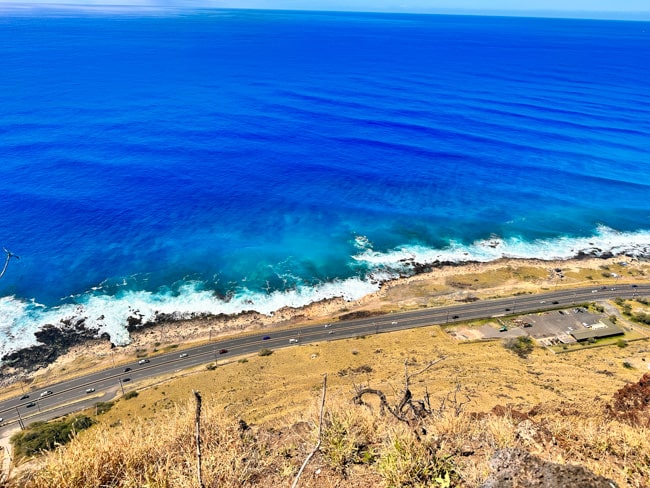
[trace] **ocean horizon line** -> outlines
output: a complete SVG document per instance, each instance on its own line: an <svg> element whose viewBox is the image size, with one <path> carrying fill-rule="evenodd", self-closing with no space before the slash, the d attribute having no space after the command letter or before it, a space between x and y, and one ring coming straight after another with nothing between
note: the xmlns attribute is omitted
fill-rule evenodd
<svg viewBox="0 0 650 488"><path fill-rule="evenodd" d="M211 6L201 5L201 2L193 2L174 5L167 2L148 2L140 4L108 3L100 3L94 4L67 2L7 2L0 5L0 13L5 12L29 11L35 14L50 11L75 11L83 13L116 14L176 12L181 13L193 12L200 13L219 11L228 11L286 13L363 14L451 16L472 17L490 17L571 20L650 22L650 11L636 10L604 10L606 11L536 9L526 10L512 9L500 9L496 10L484 9L440 8L416 10L368 10L342 9L250 7L226 6Z"/></svg>

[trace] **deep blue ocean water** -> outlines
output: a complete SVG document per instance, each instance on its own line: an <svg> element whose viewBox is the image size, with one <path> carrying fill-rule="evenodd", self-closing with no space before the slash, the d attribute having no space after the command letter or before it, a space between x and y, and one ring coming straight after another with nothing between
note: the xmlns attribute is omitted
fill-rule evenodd
<svg viewBox="0 0 650 488"><path fill-rule="evenodd" d="M128 341L126 319L135 309L152 319L156 313L234 313L251 308L265 313L333 296L354 299L378 288L378 281L406 272L404 259L418 262L488 260L503 257L569 258L590 249L650 255L650 22L638 22L454 16L216 10L208 11L8 11L0 12L0 244L21 257L11 260L0 282L0 353L32 343L34 329L79 315L121 344Z"/></svg>

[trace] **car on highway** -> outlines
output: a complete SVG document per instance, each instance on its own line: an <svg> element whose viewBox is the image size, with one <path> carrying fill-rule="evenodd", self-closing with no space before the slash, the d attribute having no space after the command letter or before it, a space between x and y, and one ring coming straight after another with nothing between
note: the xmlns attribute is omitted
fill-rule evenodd
<svg viewBox="0 0 650 488"><path fill-rule="evenodd" d="M124 370L124 372L128 372L132 370L131 369L130 367L126 367Z"/></svg>
<svg viewBox="0 0 650 488"><path fill-rule="evenodd" d="M325 324L324 327L324 328L328 328L331 327L331 324L327 323L329 324Z"/></svg>
<svg viewBox="0 0 650 488"><path fill-rule="evenodd" d="M453 314L452 319L458 319L459 317L459 315L454 315Z"/></svg>
<svg viewBox="0 0 650 488"><path fill-rule="evenodd" d="M559 304L559 301L556 300L551 303L555 305Z"/></svg>
<svg viewBox="0 0 650 488"><path fill-rule="evenodd" d="M40 397L44 397L52 394L53 392L49 390L45 390L47 391L43 391L40 395Z"/></svg>
<svg viewBox="0 0 650 488"><path fill-rule="evenodd" d="M298 343L298 339L292 338L290 338L289 341L290 344L293 344Z"/></svg>
<svg viewBox="0 0 650 488"><path fill-rule="evenodd" d="M148 359L140 359L138 362L139 365L145 364L150 362L150 360Z"/></svg>
<svg viewBox="0 0 650 488"><path fill-rule="evenodd" d="M179 358L183 358L188 357L188 353L181 353L179 356Z"/></svg>
<svg viewBox="0 0 650 488"><path fill-rule="evenodd" d="M124 382L128 382L132 380L128 377L125 378L121 378L123 379L120 381Z"/></svg>
<svg viewBox="0 0 650 488"><path fill-rule="evenodd" d="M89 388L85 390L86 395L87 394L92 393L96 391L95 388Z"/></svg>
<svg viewBox="0 0 650 488"><path fill-rule="evenodd" d="M23 394L20 398L20 400L28 399L29 398L29 394Z"/></svg>
<svg viewBox="0 0 650 488"><path fill-rule="evenodd" d="M220 349L219 352L219 354L224 354L228 352L228 350L226 349Z"/></svg>
<svg viewBox="0 0 650 488"><path fill-rule="evenodd" d="M269 340L272 338L269 336L265 336L261 339L264 340Z"/></svg>
<svg viewBox="0 0 650 488"><path fill-rule="evenodd" d="M33 401L26 404L26 406L27 408L34 407L36 404L37 403Z"/></svg>
<svg viewBox="0 0 650 488"><path fill-rule="evenodd" d="M4 419L1 417L0 418L0 425L2 423Z"/></svg>

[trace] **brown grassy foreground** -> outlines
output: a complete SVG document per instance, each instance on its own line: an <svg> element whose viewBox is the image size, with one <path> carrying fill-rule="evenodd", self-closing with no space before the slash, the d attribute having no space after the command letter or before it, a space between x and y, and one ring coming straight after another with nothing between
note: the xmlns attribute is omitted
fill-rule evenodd
<svg viewBox="0 0 650 488"><path fill-rule="evenodd" d="M202 368L180 379L139 390L138 397L119 401L113 409L97 417L99 423L16 477L9 487L197 487L192 390L201 390L205 402L202 421L203 479L206 487L290 486L300 466L317 441L319 409L323 373L329 376L322 447L305 470L298 486L328 487L403 486L480 486L490 472L489 460L498 448L519 447L552 462L581 465L616 482L621 487L645 487L650 479L650 429L639 424L648 419L647 409L635 417L617 415L614 395L625 386L638 381L650 359L650 350L647 341L635 342L624 348L612 347L555 355L538 347L526 360L506 350L500 342L460 344L448 338L438 326L402 332L291 348L265 357L256 356L222 365L211 371ZM412 373L423 369L429 361L445 356L443 360L410 381L414 399L423 399L428 391L433 413L411 426L379 411L379 404L371 399L372 408L351 403L356 387L369 386L383 391L394 406L401 399L405 368Z"/></svg>

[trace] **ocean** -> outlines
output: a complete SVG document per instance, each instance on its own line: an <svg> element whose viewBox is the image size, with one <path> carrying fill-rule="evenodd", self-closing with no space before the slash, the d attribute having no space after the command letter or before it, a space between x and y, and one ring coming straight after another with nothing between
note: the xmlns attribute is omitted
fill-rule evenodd
<svg viewBox="0 0 650 488"><path fill-rule="evenodd" d="M0 356L35 343L34 330L81 319L117 344L128 344L127 318L137 312L147 321L162 313L181 317L255 310L265 314L331 297L353 300L378 289L382 281L413 272L412 264L495 260L504 257L566 259L582 253L650 256L650 22L395 14L224 10L4 10L0 11L0 244L21 258L10 258L0 281Z"/></svg>

